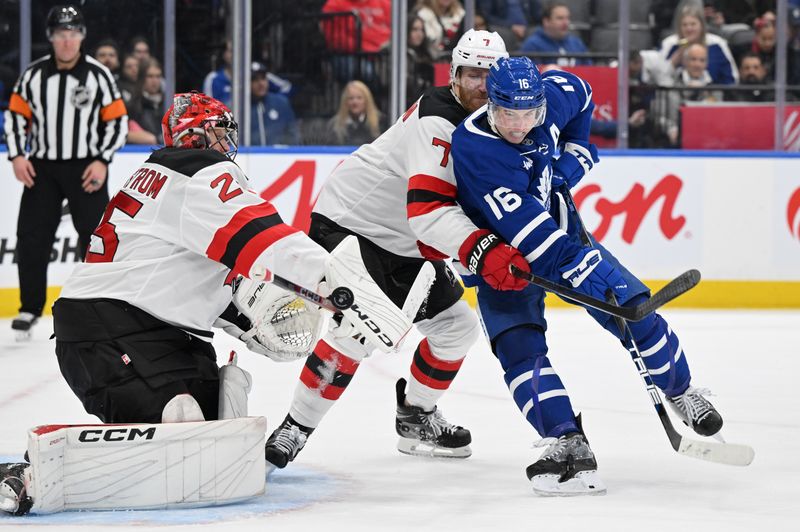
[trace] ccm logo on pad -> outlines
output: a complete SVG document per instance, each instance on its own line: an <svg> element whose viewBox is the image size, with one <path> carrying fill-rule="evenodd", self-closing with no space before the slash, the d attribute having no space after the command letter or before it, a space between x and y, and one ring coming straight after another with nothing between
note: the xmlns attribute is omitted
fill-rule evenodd
<svg viewBox="0 0 800 532"><path fill-rule="evenodd" d="M121 427L123 428L99 429L88 429L81 432L78 437L78 441L83 442L97 442L102 441L113 442L117 441L150 440L154 438L156 427L152 427L141 430L135 427Z"/></svg>

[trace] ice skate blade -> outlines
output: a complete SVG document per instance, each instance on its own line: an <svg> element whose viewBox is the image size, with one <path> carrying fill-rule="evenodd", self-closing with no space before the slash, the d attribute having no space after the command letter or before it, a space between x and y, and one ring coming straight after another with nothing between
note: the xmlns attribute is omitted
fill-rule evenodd
<svg viewBox="0 0 800 532"><path fill-rule="evenodd" d="M272 475L274 471L278 469L276 465L266 460L266 478L268 478Z"/></svg>
<svg viewBox="0 0 800 532"><path fill-rule="evenodd" d="M437 446L433 444L414 439L399 437L397 448L401 453L416 456L436 458L457 458L461 459L468 458L472 453L469 445L456 448L448 448Z"/></svg>
<svg viewBox="0 0 800 532"><path fill-rule="evenodd" d="M559 476L554 474L547 474L534 476L531 480L534 493L540 496L547 497L595 496L600 495L605 495L607 491L606 487L595 471L583 471L578 473L572 478L564 482L558 482Z"/></svg>

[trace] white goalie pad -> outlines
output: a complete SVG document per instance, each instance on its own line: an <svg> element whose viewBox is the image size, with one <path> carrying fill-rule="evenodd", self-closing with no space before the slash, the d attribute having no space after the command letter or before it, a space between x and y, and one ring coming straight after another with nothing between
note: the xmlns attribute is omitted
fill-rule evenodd
<svg viewBox="0 0 800 532"><path fill-rule="evenodd" d="M255 281L240 276L234 289L233 302L237 309L249 319L253 327L241 339L247 343L247 336L254 335L256 340L269 351L269 357L279 361L289 361L304 357L310 354L327 325L325 315L319 308L292 293L270 283Z"/></svg>
<svg viewBox="0 0 800 532"><path fill-rule="evenodd" d="M42 514L72 510L107 510L162 509L211 506L241 501L264 493L266 473L264 454L266 419L262 416L215 421L155 424L84 425L51 425L36 427L28 432L28 451L31 467L27 468L25 482L28 494L33 500L32 513Z"/></svg>
<svg viewBox="0 0 800 532"><path fill-rule="evenodd" d="M352 325L355 330L364 335L368 342L382 351L389 352L397 350L412 326L412 320L397 307L372 279L365 266L361 255L358 239L352 235L347 237L331 252L326 264L326 282L331 291L341 287L348 289L352 293L354 302L348 309L340 311Z"/></svg>

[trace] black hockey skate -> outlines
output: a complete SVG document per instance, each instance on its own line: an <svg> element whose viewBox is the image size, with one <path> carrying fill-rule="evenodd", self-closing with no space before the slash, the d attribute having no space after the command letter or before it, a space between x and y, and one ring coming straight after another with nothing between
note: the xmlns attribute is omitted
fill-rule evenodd
<svg viewBox="0 0 800 532"><path fill-rule="evenodd" d="M700 389L690 386L682 395L674 397L665 397L674 411L686 425L693 429L698 434L704 436L712 436L718 433L724 424L721 416L714 407L703 395L710 392L705 389Z"/></svg>
<svg viewBox="0 0 800 532"><path fill-rule="evenodd" d="M287 464L293 460L304 446L308 438L313 432L313 428L305 427L299 424L288 414L283 422L272 434L266 442L265 451L265 455L270 471L276 468L285 468Z"/></svg>
<svg viewBox="0 0 800 532"><path fill-rule="evenodd" d="M606 487L597 474L597 463L594 455L584 435L579 432L570 432L556 439L550 438L541 441L548 443L548 447L538 460L526 468L526 475L531 482L535 493L542 496L559 496L602 495L606 493Z"/></svg>
<svg viewBox="0 0 800 532"><path fill-rule="evenodd" d="M16 341L25 341L31 339L33 326L37 323L38 317L31 313L25 312L21 312L12 322L11 327L15 331Z"/></svg>
<svg viewBox="0 0 800 532"><path fill-rule="evenodd" d="M27 496L26 488L24 482L24 470L31 465L27 463L9 463L7 464L0 464L0 510L11 514L17 516L25 515L29 512L33 504L31 498Z"/></svg>
<svg viewBox="0 0 800 532"><path fill-rule="evenodd" d="M396 431L400 437L398 443L398 449L401 453L418 456L457 458L468 458L471 454L470 444L472 439L469 430L449 423L435 406L432 411L426 412L421 407L411 406L405 406L405 397L406 379L399 379L396 385L397 401Z"/></svg>

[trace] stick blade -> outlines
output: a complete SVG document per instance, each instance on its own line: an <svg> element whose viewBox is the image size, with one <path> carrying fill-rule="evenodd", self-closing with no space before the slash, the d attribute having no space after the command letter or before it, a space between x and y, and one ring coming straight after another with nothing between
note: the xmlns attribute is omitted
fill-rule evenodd
<svg viewBox="0 0 800 532"><path fill-rule="evenodd" d="M635 307L635 317L630 321L639 321L651 313L695 287L701 281L701 275L699 271L695 269L691 269L676 277L650 298L642 304Z"/></svg>
<svg viewBox="0 0 800 532"><path fill-rule="evenodd" d="M678 453L689 457L721 464L737 466L746 466L752 463L755 454L753 448L749 446L741 444L694 440L683 438L677 451Z"/></svg>

